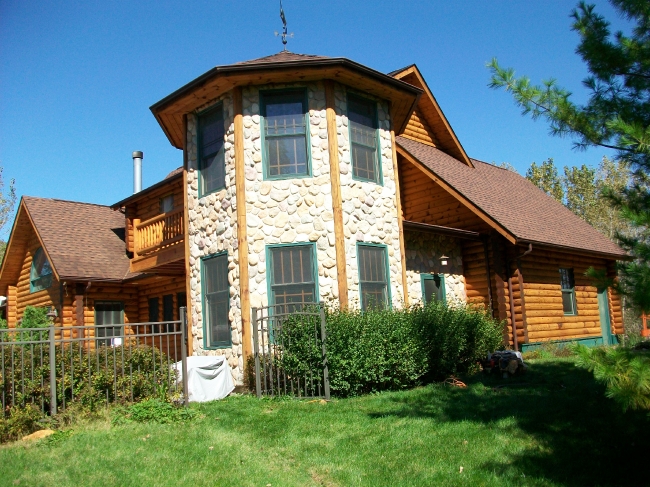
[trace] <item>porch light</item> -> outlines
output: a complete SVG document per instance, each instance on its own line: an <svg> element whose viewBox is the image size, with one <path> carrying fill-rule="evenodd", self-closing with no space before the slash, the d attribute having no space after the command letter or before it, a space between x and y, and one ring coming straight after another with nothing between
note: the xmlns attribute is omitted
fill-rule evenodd
<svg viewBox="0 0 650 487"><path fill-rule="evenodd" d="M440 262L442 266L447 266L449 257L445 255L444 255L440 257Z"/></svg>
<svg viewBox="0 0 650 487"><path fill-rule="evenodd" d="M55 309L52 305L45 316L52 322L57 318L58 314L56 308Z"/></svg>

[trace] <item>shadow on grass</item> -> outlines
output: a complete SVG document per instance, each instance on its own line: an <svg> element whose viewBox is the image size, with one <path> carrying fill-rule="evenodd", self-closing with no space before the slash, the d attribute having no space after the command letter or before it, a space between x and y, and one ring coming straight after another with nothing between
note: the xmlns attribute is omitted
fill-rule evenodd
<svg viewBox="0 0 650 487"><path fill-rule="evenodd" d="M604 388L595 382L591 374L574 366L571 361L535 362L524 376L512 379L502 379L492 376L477 375L468 379L468 389L461 389L437 385L414 397L395 397L389 409L370 413L371 417L383 417L387 416L429 418L438 421L467 421L488 424L507 418L514 418L518 429L533 438L538 446L512 456L507 464L491 463L482 466L486 471L495 472L507 479L524 481L524 477L550 480L560 485L573 486L635 486L650 485L650 475L646 468L650 460L650 421L646 413L630 411L623 414L614 402L604 396ZM494 444L494 448L507 448L507 445Z"/></svg>

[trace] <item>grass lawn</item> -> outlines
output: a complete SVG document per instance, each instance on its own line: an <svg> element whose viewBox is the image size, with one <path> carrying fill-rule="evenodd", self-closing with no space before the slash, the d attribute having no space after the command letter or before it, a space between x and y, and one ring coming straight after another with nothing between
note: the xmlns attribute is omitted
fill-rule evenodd
<svg viewBox="0 0 650 487"><path fill-rule="evenodd" d="M73 428L70 436L28 444L20 442L0 447L0 485L49 486L177 486L188 485L243 486L464 486L632 486L650 485L650 420L645 413L621 413L588 373L575 368L570 358L533 361L526 376L507 380L479 375L467 379L467 390L436 384L409 391L374 395L323 404L292 400L261 400L248 396L237 396L215 403L194 406L203 416L186 424L130 424L115 426L100 421Z"/></svg>

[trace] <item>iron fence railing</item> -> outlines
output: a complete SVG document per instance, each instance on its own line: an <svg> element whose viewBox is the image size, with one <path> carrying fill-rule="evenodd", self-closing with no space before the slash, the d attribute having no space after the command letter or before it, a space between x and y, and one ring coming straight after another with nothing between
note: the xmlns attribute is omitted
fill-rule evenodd
<svg viewBox="0 0 650 487"><path fill-rule="evenodd" d="M276 305L252 309L252 319L256 392L258 397L264 396L291 395L308 398L315 397L330 399L329 376L327 358L325 315L324 304L320 303L294 303L282 305Z"/></svg>
<svg viewBox="0 0 650 487"><path fill-rule="evenodd" d="M186 405L188 399L187 382L186 309L180 308L180 320L164 322L93 325L62 327L0 329L0 397L2 412L5 416L11 407L32 404L53 415L75 401L90 402L114 402L127 403L155 395L173 395Z"/></svg>

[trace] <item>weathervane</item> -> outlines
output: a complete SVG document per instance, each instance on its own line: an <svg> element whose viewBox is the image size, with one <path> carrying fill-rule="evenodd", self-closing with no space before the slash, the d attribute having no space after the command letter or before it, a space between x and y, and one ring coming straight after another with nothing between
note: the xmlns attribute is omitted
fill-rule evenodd
<svg viewBox="0 0 650 487"><path fill-rule="evenodd" d="M286 44L287 46L287 37L293 38L294 33L288 34L287 31L287 24L285 15L283 9L281 0L280 1L280 17L283 23L282 41L283 45L284 46L283 51L287 51ZM275 36L278 36L279 34L276 30L275 32Z"/></svg>

